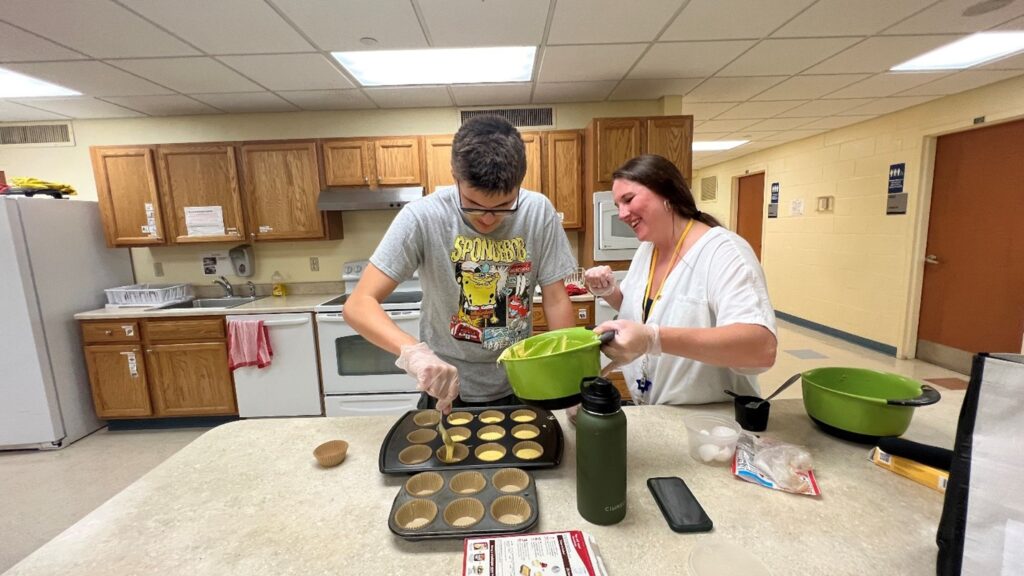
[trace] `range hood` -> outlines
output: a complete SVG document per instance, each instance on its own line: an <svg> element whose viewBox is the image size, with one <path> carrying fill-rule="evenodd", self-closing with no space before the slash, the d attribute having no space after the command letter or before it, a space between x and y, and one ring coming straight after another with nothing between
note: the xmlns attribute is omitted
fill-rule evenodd
<svg viewBox="0 0 1024 576"><path fill-rule="evenodd" d="M322 190L318 198L317 206L320 211L346 211L365 210L398 209L411 201L423 196L423 187L418 185L413 187L393 187L373 189L366 187L329 187Z"/></svg>

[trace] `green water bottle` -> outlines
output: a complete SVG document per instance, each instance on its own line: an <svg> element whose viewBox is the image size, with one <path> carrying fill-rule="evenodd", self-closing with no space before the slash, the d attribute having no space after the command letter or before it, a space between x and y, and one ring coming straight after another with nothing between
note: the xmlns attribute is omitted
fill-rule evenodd
<svg viewBox="0 0 1024 576"><path fill-rule="evenodd" d="M593 524L608 525L620 522L626 513L627 425L625 414L621 411L621 395L611 382L600 377L584 378L581 384L582 403L576 418L577 494L577 508L582 517Z"/></svg>

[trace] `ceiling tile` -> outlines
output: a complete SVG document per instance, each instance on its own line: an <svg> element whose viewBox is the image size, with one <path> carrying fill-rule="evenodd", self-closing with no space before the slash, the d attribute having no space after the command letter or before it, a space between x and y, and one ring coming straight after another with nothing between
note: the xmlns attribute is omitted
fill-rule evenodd
<svg viewBox="0 0 1024 576"><path fill-rule="evenodd" d="M955 32L971 33L998 25L1024 14L1024 4L1016 2L994 11L974 16L963 16L963 11L973 5L980 3L980 0L944 0L886 30L884 34L925 34Z"/></svg>
<svg viewBox="0 0 1024 576"><path fill-rule="evenodd" d="M886 71L896 65L956 40L962 37L953 35L937 36L901 36L869 38L858 44L849 48L809 69L807 73L811 74L852 73L877 73Z"/></svg>
<svg viewBox="0 0 1024 576"><path fill-rule="evenodd" d="M641 9L632 3L619 0L558 0L548 35L548 44L569 44L643 42L653 41L681 4L680 0L645 0Z"/></svg>
<svg viewBox="0 0 1024 576"><path fill-rule="evenodd" d="M774 118L760 121L748 127L747 130L754 132L767 131L788 131L800 127L805 124L809 123L812 119L808 118Z"/></svg>
<svg viewBox="0 0 1024 576"><path fill-rule="evenodd" d="M121 3L209 54L231 54L311 51L313 47L266 3L247 0L175 0L171 3L164 0L121 0Z"/></svg>
<svg viewBox="0 0 1024 576"><path fill-rule="evenodd" d="M621 45L558 46L545 48L541 60L540 68L537 78L537 82L564 82L610 80L620 80L634 63L646 46L642 44L626 44Z"/></svg>
<svg viewBox="0 0 1024 576"><path fill-rule="evenodd" d="M695 129L694 136L697 141L702 141L721 140L725 139L729 136L730 132L703 132L698 129Z"/></svg>
<svg viewBox="0 0 1024 576"><path fill-rule="evenodd" d="M974 69L987 70L1024 70L1024 53L1019 53L1019 54L1003 58L986 65L977 67Z"/></svg>
<svg viewBox="0 0 1024 576"><path fill-rule="evenodd" d="M27 106L7 101L0 100L0 122L29 121L52 120L66 120L67 117Z"/></svg>
<svg viewBox="0 0 1024 576"><path fill-rule="evenodd" d="M751 102L744 103L734 107L726 112L719 115L716 119L762 119L775 117L781 113L807 102L804 100L789 101Z"/></svg>
<svg viewBox="0 0 1024 576"><path fill-rule="evenodd" d="M86 56L58 45L52 42L4 23L0 21L0 62L64 60L84 59Z"/></svg>
<svg viewBox="0 0 1024 576"><path fill-rule="evenodd" d="M415 87L381 88L369 88L365 90L368 96L382 108L411 108L452 106L453 103L446 86L419 86Z"/></svg>
<svg viewBox="0 0 1024 576"><path fill-rule="evenodd" d="M948 75L947 71L938 73L889 73L877 75L827 95L827 99L840 98L856 98L885 97L930 82Z"/></svg>
<svg viewBox="0 0 1024 576"><path fill-rule="evenodd" d="M664 41L734 39L760 39L788 20L815 1L813 0L774 0L770 2L761 2L746 0L691 0L658 40ZM743 18L737 18L741 13Z"/></svg>
<svg viewBox="0 0 1024 576"><path fill-rule="evenodd" d="M9 64L4 67L66 87L91 96L123 96L171 94L170 90L101 62L95 61L82 61L78 62L60 62Z"/></svg>
<svg viewBox="0 0 1024 576"><path fill-rule="evenodd" d="M206 57L191 57L187 58L174 58L119 60L111 62L113 65L183 93L218 93L256 91L261 91L262 88L216 60Z"/></svg>
<svg viewBox="0 0 1024 576"><path fill-rule="evenodd" d="M494 0L483 2L476 0L419 0L418 4L434 47L501 46L538 46L542 42L550 1L546 0ZM452 14L459 14L456 19Z"/></svg>
<svg viewBox="0 0 1024 576"><path fill-rule="evenodd" d="M450 87L457 106L476 106L529 104L534 85L528 83L511 84L463 85L454 85Z"/></svg>
<svg viewBox="0 0 1024 576"><path fill-rule="evenodd" d="M770 39L762 41L717 73L721 76L749 76L791 74L796 74L852 45L860 39L857 38L817 38L813 39Z"/></svg>
<svg viewBox="0 0 1024 576"><path fill-rule="evenodd" d="M682 108L682 114L687 115L692 115L695 120L705 120L713 118L738 104L735 102L714 102L702 103L686 101L684 100Z"/></svg>
<svg viewBox="0 0 1024 576"><path fill-rule="evenodd" d="M826 131L821 129L809 130L799 129L801 130L790 130L779 132L771 136L764 138L763 141L779 143L797 140L818 135Z"/></svg>
<svg viewBox="0 0 1024 576"><path fill-rule="evenodd" d="M728 133L743 130L755 124L758 120L738 119L732 120L710 120L703 122L695 132L699 134L718 133Z"/></svg>
<svg viewBox="0 0 1024 576"><path fill-rule="evenodd" d="M841 75L817 75L795 76L755 96L752 100L776 100L813 99L834 91L853 83L868 78L867 74L843 74Z"/></svg>
<svg viewBox="0 0 1024 576"><path fill-rule="evenodd" d="M835 116L819 119L804 125L800 128L807 129L819 129L832 130L865 121L877 117L874 115L867 115L865 116Z"/></svg>
<svg viewBox="0 0 1024 576"><path fill-rule="evenodd" d="M774 136L778 132L771 131L767 132L743 130L731 133L719 139L726 140L748 140L748 143L740 146L744 149L750 150L750 140L762 140Z"/></svg>
<svg viewBox="0 0 1024 576"><path fill-rule="evenodd" d="M300 90L343 89L356 87L338 68L334 66L328 58L320 54L283 54L275 55L224 56L217 59L247 77L271 90Z"/></svg>
<svg viewBox="0 0 1024 576"><path fill-rule="evenodd" d="M914 96L945 95L952 94L972 89L1020 75L1024 72L1020 71L1004 71L966 70L946 77L899 93L899 96Z"/></svg>
<svg viewBox="0 0 1024 576"><path fill-rule="evenodd" d="M700 79L683 78L685 79L644 79L640 80L628 79L621 82L611 95L610 100L644 100L657 99L667 95L684 95L701 82Z"/></svg>
<svg viewBox="0 0 1024 576"><path fill-rule="evenodd" d="M373 49L402 49L427 47L427 42L412 5L408 0L348 0L344 1L274 0L274 4L312 40L324 51L367 50L367 46L360 42L360 38L369 37L378 40Z"/></svg>
<svg viewBox="0 0 1024 576"><path fill-rule="evenodd" d="M51 112L75 118L85 119L135 117L144 116L138 112L107 102L88 97L80 96L79 97L15 99L15 101Z"/></svg>
<svg viewBox="0 0 1024 576"><path fill-rule="evenodd" d="M148 57L192 55L199 54L195 49L124 8L107 0L5 0L3 4L3 20L47 38L57 39L64 45L97 58Z"/></svg>
<svg viewBox="0 0 1024 576"><path fill-rule="evenodd" d="M135 96L113 97L106 99L116 104L154 116L167 116L209 114L219 113L217 110L184 95L164 95L162 96Z"/></svg>
<svg viewBox="0 0 1024 576"><path fill-rule="evenodd" d="M870 102L872 99L857 98L859 99L852 99L815 100L789 110L778 115L780 117L800 117L807 118L833 115Z"/></svg>
<svg viewBox="0 0 1024 576"><path fill-rule="evenodd" d="M628 76L634 79L669 78L702 78L713 74L755 44L755 41L723 41L721 42L691 42L657 43L643 56Z"/></svg>
<svg viewBox="0 0 1024 576"><path fill-rule="evenodd" d="M684 108L685 101L702 102L744 101L786 79L786 76L760 77L709 78L689 93L684 100Z"/></svg>
<svg viewBox="0 0 1024 576"><path fill-rule="evenodd" d="M938 96L926 96L904 97L898 97L880 98L869 103L839 114L844 116L855 115L871 115L869 114L882 115L887 114L935 99Z"/></svg>
<svg viewBox="0 0 1024 576"><path fill-rule="evenodd" d="M534 91L533 102L539 104L566 102L585 102L604 101L616 84L616 81L596 81L592 82L537 83Z"/></svg>
<svg viewBox="0 0 1024 576"><path fill-rule="evenodd" d="M376 104L365 96L362 90L356 89L348 90L306 91L277 91L278 95L305 110L331 110L354 109L373 109L377 108Z"/></svg>
<svg viewBox="0 0 1024 576"><path fill-rule="evenodd" d="M271 92L247 92L245 93L211 94L194 95L193 98L217 108L228 113L252 113L295 111L299 108Z"/></svg>
<svg viewBox="0 0 1024 576"><path fill-rule="evenodd" d="M896 2L889 0L821 0L789 22L772 35L776 37L808 37L872 35L925 7L935 0L900 0Z"/></svg>

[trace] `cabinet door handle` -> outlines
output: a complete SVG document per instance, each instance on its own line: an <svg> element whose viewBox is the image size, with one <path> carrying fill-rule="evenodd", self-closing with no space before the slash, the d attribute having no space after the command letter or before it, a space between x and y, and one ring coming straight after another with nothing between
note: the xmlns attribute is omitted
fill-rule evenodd
<svg viewBox="0 0 1024 576"><path fill-rule="evenodd" d="M364 176L364 183L368 183L369 181L369 180L368 176Z"/></svg>
<svg viewBox="0 0 1024 576"><path fill-rule="evenodd" d="M106 329L108 330L104 330L105 335L110 336L112 336L113 333L112 330Z"/></svg>

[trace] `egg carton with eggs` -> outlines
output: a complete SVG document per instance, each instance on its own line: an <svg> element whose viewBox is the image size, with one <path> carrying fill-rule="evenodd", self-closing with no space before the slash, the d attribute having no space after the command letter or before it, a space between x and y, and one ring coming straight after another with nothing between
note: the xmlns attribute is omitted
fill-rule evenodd
<svg viewBox="0 0 1024 576"><path fill-rule="evenodd" d="M411 476L403 485L395 499L389 517L389 528L393 533L410 540L441 538L463 538L471 536L525 532L537 523L539 512L536 485L531 475L522 469L506 467L497 469L428 471Z"/></svg>
<svg viewBox="0 0 1024 576"><path fill-rule="evenodd" d="M436 425L442 416L437 410L416 410L407 412L392 427L382 444L379 457L379 470L385 474L414 473L435 470L504 468L509 466L525 469L549 468L560 464L564 442L561 428L555 416L548 410L531 406L508 406L491 408L467 408L457 409L445 416L444 425L454 444L452 458L448 458Z"/></svg>

